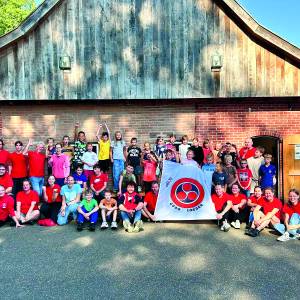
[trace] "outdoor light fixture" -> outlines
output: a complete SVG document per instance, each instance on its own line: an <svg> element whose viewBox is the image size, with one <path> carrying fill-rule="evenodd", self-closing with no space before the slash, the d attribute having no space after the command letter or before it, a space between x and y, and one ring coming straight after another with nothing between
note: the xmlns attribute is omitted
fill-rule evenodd
<svg viewBox="0 0 300 300"><path fill-rule="evenodd" d="M222 57L217 51L213 56L212 54L211 66L211 70L214 72L220 72L220 71L222 67Z"/></svg>
<svg viewBox="0 0 300 300"><path fill-rule="evenodd" d="M71 60L70 56L64 55L65 56L61 56L59 60L59 68L62 70L71 70Z"/></svg>

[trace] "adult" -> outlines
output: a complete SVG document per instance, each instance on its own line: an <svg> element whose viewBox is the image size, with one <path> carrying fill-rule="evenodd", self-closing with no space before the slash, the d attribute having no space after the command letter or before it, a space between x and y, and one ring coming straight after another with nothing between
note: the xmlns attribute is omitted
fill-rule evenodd
<svg viewBox="0 0 300 300"><path fill-rule="evenodd" d="M81 194L82 190L79 184L75 184L74 177L72 176L68 176L67 179L67 184L62 187L61 190L60 194L62 197L62 205L60 211L58 215L57 222L58 225L63 225L67 224L68 220L68 216L71 214L73 215L73 219L76 220L77 216L77 209L79 205L80 199Z"/></svg>
<svg viewBox="0 0 300 300"><path fill-rule="evenodd" d="M236 167L232 165L232 156L228 155L226 155L224 159L225 161L225 163L223 167L223 171L225 172L226 176L226 184L228 193L232 193L231 192L232 185L238 181L237 172Z"/></svg>
<svg viewBox="0 0 300 300"><path fill-rule="evenodd" d="M283 242L300 237L300 210L299 191L295 189L291 189L289 192L288 197L288 202L284 205L282 210L284 219L284 224L279 223L274 225L274 227L278 232L282 234L277 240Z"/></svg>
<svg viewBox="0 0 300 300"><path fill-rule="evenodd" d="M66 178L70 175L70 162L68 156L62 153L62 145L58 142L55 146L55 152L51 157L48 162L49 166L53 167L52 168L52 173L56 179L56 183L60 186L64 186Z"/></svg>
<svg viewBox="0 0 300 300"><path fill-rule="evenodd" d="M20 223L25 224L33 224L33 222L39 218L40 214L40 212L38 206L39 201L39 197L37 192L33 190L31 190L31 185L29 180L24 180L23 183L23 190L18 193L16 199L16 213L15 211L16 217Z"/></svg>
<svg viewBox="0 0 300 300"><path fill-rule="evenodd" d="M157 201L159 190L159 185L157 181L153 181L151 187L151 191L150 191L145 194L144 201L144 208L143 206L142 212L143 216L150 220L154 222L155 220L154 213Z"/></svg>
<svg viewBox="0 0 300 300"><path fill-rule="evenodd" d="M135 191L136 184L133 182L129 182L127 185L127 190L119 199L119 207L125 230L129 233L134 232L139 232L142 228L143 223L141 222L142 211L144 204L142 199Z"/></svg>
<svg viewBox="0 0 300 300"><path fill-rule="evenodd" d="M280 218L281 214L282 204L280 200L274 197L274 193L272 187L267 187L264 191L264 196L255 208L253 213L254 217L254 221L252 223L251 227L246 232L246 234L253 237L257 237L263 229L269 225L272 225L275 229L280 222Z"/></svg>
<svg viewBox="0 0 300 300"><path fill-rule="evenodd" d="M45 164L46 156L43 152L45 147L43 142L38 142L36 146L36 150L34 151L29 151L29 149L33 144L33 140L29 139L28 143L25 148L23 152L24 155L28 155L29 167L29 177L33 190L35 190L38 194L40 197L42 194L42 188L44 184L45 168Z"/></svg>
<svg viewBox="0 0 300 300"><path fill-rule="evenodd" d="M239 185L236 183L232 185L232 193L231 198L232 206L230 212L230 216L231 226L235 228L236 229L240 229L240 227L241 223L246 221L248 209L247 211L247 201L246 196L242 193L240 191Z"/></svg>
<svg viewBox="0 0 300 300"><path fill-rule="evenodd" d="M199 140L198 138L194 138L192 142L192 146L188 148L194 152L194 155L193 160L195 160L198 164L200 166L202 165L204 158L204 153L202 147L201 148Z"/></svg>
<svg viewBox="0 0 300 300"><path fill-rule="evenodd" d="M244 143L244 147L242 147L239 151L239 158L242 159L247 159L256 155L255 154L256 149L257 148L253 147L253 142L251 138L247 138Z"/></svg>
<svg viewBox="0 0 300 300"><path fill-rule="evenodd" d="M5 193L5 189L1 184L0 187L0 226L2 226L7 222L8 222L10 218L14 221L16 227L22 227L19 222L15 215L14 206L14 199L10 196Z"/></svg>
<svg viewBox="0 0 300 300"><path fill-rule="evenodd" d="M56 178L52 175L48 178L46 186L43 187L43 201L41 206L40 209L41 214L47 219L50 219L55 225L57 222L57 217L61 208L61 204L62 200L60 195L61 187L57 184L56 183L55 184Z"/></svg>
<svg viewBox="0 0 300 300"><path fill-rule="evenodd" d="M8 194L10 194L12 191L13 185L13 181L11 177L7 172L6 167L4 164L0 164L0 185L1 185L5 188L5 192Z"/></svg>
<svg viewBox="0 0 300 300"><path fill-rule="evenodd" d="M212 202L214 203L215 209L217 214L216 217L218 221L218 225L220 226L221 231L222 231L226 232L230 230L230 226L228 222L229 216L229 212L232 206L231 196L227 194L224 189L224 186L217 184L215 187L215 192L212 196Z"/></svg>
<svg viewBox="0 0 300 300"><path fill-rule="evenodd" d="M16 141L15 144L15 150L12 154L11 152L10 155L11 169L9 170L13 181L13 185L12 194L16 197L17 193L21 191L23 187L23 182L27 177L27 161L26 157L23 153L23 143L20 141Z"/></svg>
<svg viewBox="0 0 300 300"><path fill-rule="evenodd" d="M4 144L5 146L3 139L0 139L0 163L6 165L4 166L9 167L9 156L10 156L8 151L4 149Z"/></svg>

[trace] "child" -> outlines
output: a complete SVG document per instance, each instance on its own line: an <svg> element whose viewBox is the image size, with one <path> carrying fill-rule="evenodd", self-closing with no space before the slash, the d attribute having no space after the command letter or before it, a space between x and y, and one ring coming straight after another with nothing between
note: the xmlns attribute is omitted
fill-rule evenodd
<svg viewBox="0 0 300 300"><path fill-rule="evenodd" d="M95 198L98 202L99 203L104 197L104 190L107 188L108 176L107 174L102 172L99 165L96 165L93 167L94 171L94 175L91 176L90 185L91 188L94 193Z"/></svg>
<svg viewBox="0 0 300 300"><path fill-rule="evenodd" d="M78 164L82 164L81 159L82 155L86 152L86 139L85 134L82 130L78 132L79 125L79 122L76 122L75 126L74 135L75 144L74 145L74 154L73 165L73 169L76 169Z"/></svg>
<svg viewBox="0 0 300 300"><path fill-rule="evenodd" d="M207 139L206 138L203 142L203 148L204 158L203 163L207 163L207 159L206 161L207 155L212 153L212 149L211 149L209 140Z"/></svg>
<svg viewBox="0 0 300 300"><path fill-rule="evenodd" d="M212 193L214 190L216 185L220 185L224 187L225 191L227 190L227 186L226 184L227 180L227 176L225 172L223 170L222 164L219 162L217 162L216 165L216 169L212 176Z"/></svg>
<svg viewBox="0 0 300 300"><path fill-rule="evenodd" d="M216 149L212 150L214 157L214 161L215 165L216 163L221 161L221 160L218 156L218 154L222 147L222 143L218 142L216 142L215 148Z"/></svg>
<svg viewBox="0 0 300 300"><path fill-rule="evenodd" d="M252 180L252 174L251 170L249 170L246 159L242 159L240 162L240 164L241 168L238 168L237 171L238 184L240 188L242 193L247 197L247 200L250 196L250 187Z"/></svg>
<svg viewBox="0 0 300 300"><path fill-rule="evenodd" d="M263 156L264 152L264 148L262 147L257 147L255 152L254 156L247 159L248 167L251 170L252 174L252 178L250 188L250 193L253 193L254 191L255 185L256 187L259 183L259 171L260 167L264 164L264 160Z"/></svg>
<svg viewBox="0 0 300 300"><path fill-rule="evenodd" d="M223 167L224 172L226 173L227 181L226 180L227 190L230 194L231 192L231 188L233 184L237 182L237 173L236 169L232 164L232 156L230 155L226 155L224 159L225 160L225 164Z"/></svg>
<svg viewBox="0 0 300 300"><path fill-rule="evenodd" d="M69 145L70 141L70 137L68 135L64 135L66 136L63 136L63 140L62 142L63 146L62 149L62 153L63 153L69 157L69 161L72 162L73 158L73 154L74 150L73 146Z"/></svg>
<svg viewBox="0 0 300 300"><path fill-rule="evenodd" d="M120 197L125 191L126 193L126 189L128 182L135 182L136 184L136 178L133 172L134 172L134 168L129 163L126 167L126 169L121 173L119 183L119 190L117 195Z"/></svg>
<svg viewBox="0 0 300 300"><path fill-rule="evenodd" d="M102 223L100 228L103 229L109 228L108 227L107 219L111 219L111 215L112 217L111 229L117 229L117 225L116 221L118 208L117 201L110 196L112 196L111 191L107 190L106 190L104 194L104 199L102 199L99 205L99 209L101 209Z"/></svg>
<svg viewBox="0 0 300 300"><path fill-rule="evenodd" d="M74 176L75 183L79 184L82 190L82 194L83 193L86 191L87 185L87 178L83 173L83 167L80 165L78 165L76 169L75 173L73 173L73 178Z"/></svg>
<svg viewBox="0 0 300 300"><path fill-rule="evenodd" d="M154 145L154 149L153 149L156 156L158 160L158 167L160 168L157 168L156 173L157 176L160 176L162 169L164 157L165 157L166 145L163 138L159 136L158 138L157 136L156 144Z"/></svg>
<svg viewBox="0 0 300 300"><path fill-rule="evenodd" d="M165 153L165 160L166 160L173 162L177 162L177 164L180 160L179 155L176 151L175 156L174 153L172 150L168 149L167 149Z"/></svg>
<svg viewBox="0 0 300 300"><path fill-rule="evenodd" d="M187 135L183 135L181 141L182 142L179 146L179 153L180 159L182 159L186 158L186 155L188 150L190 146L188 143L188 137Z"/></svg>
<svg viewBox="0 0 300 300"><path fill-rule="evenodd" d="M237 166L237 153L236 151L232 151L232 144L230 142L226 142L219 151L218 156L221 160L224 165L225 163L225 157L226 155L230 155L232 158L232 165Z"/></svg>
<svg viewBox="0 0 300 300"><path fill-rule="evenodd" d="M98 211L99 209L97 201L93 198L93 193L91 189L87 189L85 196L81 202L80 203L77 209L78 213L77 220L77 229L78 231L82 231L84 222L89 222L89 230L91 231L95 231L95 227L98 219Z"/></svg>
<svg viewBox="0 0 300 300"><path fill-rule="evenodd" d="M141 220L142 212L144 205L142 198L135 192L135 186L136 186L134 182L128 182L126 189L127 191L120 197L119 202L119 207L125 230L129 233L134 232L136 233L143 229L142 228L143 224Z"/></svg>
<svg viewBox="0 0 300 300"><path fill-rule="evenodd" d="M105 121L104 123L99 125L96 135L98 141L99 147L98 158L99 160L98 165L99 163L101 169L104 173L108 173L110 164L110 149L111 145L110 138L110 131ZM100 138L100 131L104 126L106 131L101 132L102 133Z"/></svg>
<svg viewBox="0 0 300 300"><path fill-rule="evenodd" d="M84 173L86 177L90 180L90 179L94 172L93 171L93 166L97 164L98 160L97 154L94 152L93 151L93 144L89 142L89 143L85 144L87 145L86 147L87 151L82 155L81 160L83 164Z"/></svg>
<svg viewBox="0 0 300 300"><path fill-rule="evenodd" d="M271 154L265 154L264 156L265 160L265 164L261 166L260 165L259 171L260 185L263 190L267 187L273 187L276 183L276 168L275 166L271 164L272 156Z"/></svg>
<svg viewBox="0 0 300 300"><path fill-rule="evenodd" d="M122 138L122 135L120 131L116 131L115 134L115 140L111 142L110 155L111 161L113 164L113 184L114 192L117 192L119 183L120 175L124 169L124 163L126 160L126 145Z"/></svg>
<svg viewBox="0 0 300 300"><path fill-rule="evenodd" d="M143 145L145 146L143 158L142 163L144 167L143 180L145 193L151 190L151 188L152 182L157 180L156 176L157 162L157 158L154 153L155 152L150 151L150 148L148 149L150 146L148 142Z"/></svg>
<svg viewBox="0 0 300 300"><path fill-rule="evenodd" d="M194 159L194 154L193 150L188 150L186 156L186 158L181 160L181 164L186 165L195 166L200 168L199 164Z"/></svg>
<svg viewBox="0 0 300 300"><path fill-rule="evenodd" d="M154 181L153 183L152 181L151 191L147 192L144 198L144 207L142 210L142 212L143 216L150 220L154 222L155 220L154 213L157 201L159 191L159 187L158 182Z"/></svg>
<svg viewBox="0 0 300 300"><path fill-rule="evenodd" d="M172 133L169 137L169 141L170 142L166 143L166 150L171 150L174 155L174 157L176 152L177 152L175 143L176 141L176 136L173 134Z"/></svg>
<svg viewBox="0 0 300 300"><path fill-rule="evenodd" d="M209 188L210 189L211 189L212 183L212 176L216 169L216 165L213 163L214 159L214 157L212 153L209 153L206 158L206 162L202 167L202 171L204 172L207 185Z"/></svg>
<svg viewBox="0 0 300 300"><path fill-rule="evenodd" d="M201 166L203 162L204 156L203 150L201 146L200 147L199 139L195 137L193 140L193 145L188 149L191 150L194 152L194 157L193 159L197 162L199 166ZM183 158L185 158L184 156Z"/></svg>
<svg viewBox="0 0 300 300"><path fill-rule="evenodd" d="M132 138L131 141L131 143L127 150L127 163L132 166L134 170L133 172L136 177L136 181L138 185L138 192L141 192L141 186L140 188L141 178L142 169L141 164L141 156L142 152L141 148L137 146L137 138Z"/></svg>

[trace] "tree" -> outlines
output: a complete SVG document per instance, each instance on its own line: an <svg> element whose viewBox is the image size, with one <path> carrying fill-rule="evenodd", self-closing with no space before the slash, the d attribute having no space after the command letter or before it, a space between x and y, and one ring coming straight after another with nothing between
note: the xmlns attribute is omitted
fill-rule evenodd
<svg viewBox="0 0 300 300"><path fill-rule="evenodd" d="M18 26L36 7L36 1L34 0L0 0L0 35L2 35L12 30Z"/></svg>

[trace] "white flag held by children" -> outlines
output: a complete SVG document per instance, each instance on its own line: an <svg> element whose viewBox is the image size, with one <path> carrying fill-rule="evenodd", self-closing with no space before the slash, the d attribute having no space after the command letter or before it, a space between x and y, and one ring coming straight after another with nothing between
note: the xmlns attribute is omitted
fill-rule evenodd
<svg viewBox="0 0 300 300"><path fill-rule="evenodd" d="M216 213L214 205L211 199L211 194L210 187L207 186L207 181L203 172L200 168L192 165L183 165L168 161L164 161L163 169L158 198L155 211L155 218L158 220L201 220L216 219Z"/></svg>

